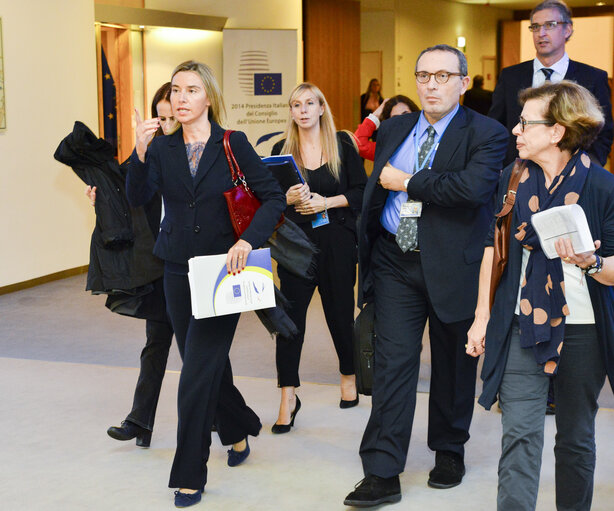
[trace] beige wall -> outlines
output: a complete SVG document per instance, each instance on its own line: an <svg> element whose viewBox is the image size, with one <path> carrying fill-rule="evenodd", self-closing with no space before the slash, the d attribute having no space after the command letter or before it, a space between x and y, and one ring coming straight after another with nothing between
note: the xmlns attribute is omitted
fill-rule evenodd
<svg viewBox="0 0 614 511"><path fill-rule="evenodd" d="M499 19L512 19L512 11L490 7L455 3L442 0L391 0L379 3L371 1L364 4L375 10L364 10L361 14L361 51L383 51L383 94L388 97L397 94L405 94L417 101L415 81L413 76L415 61L420 51L429 46L442 43L456 46L456 36L464 36L467 42L466 51L470 76L482 73L482 57L496 56L497 27Z"/></svg>
<svg viewBox="0 0 614 511"><path fill-rule="evenodd" d="M97 132L97 89L93 2L78 0L0 0L0 18L2 16L7 120L7 131L0 131L0 230L1 236L0 261L0 287L86 264L88 260L89 245L88 241L93 225L93 210L83 195L84 185L69 168L55 161L53 154L60 140L71 131L74 120L79 119Z"/></svg>
<svg viewBox="0 0 614 511"><path fill-rule="evenodd" d="M213 16L222 16L228 18L225 28L262 29L297 29L297 80L302 81L303 76L302 37L302 0L145 0L145 7L151 9L167 10ZM200 60L210 65L222 86L222 34L217 32L182 30L173 34L169 29L153 29L147 31L145 36L148 85L147 97L149 104L158 86L168 80L173 69L178 63L190 59ZM172 42L173 35L177 35L181 41Z"/></svg>
<svg viewBox="0 0 614 511"><path fill-rule="evenodd" d="M74 120L81 120L97 133L98 120L94 20L94 0L0 0L0 13L3 23L4 62L8 129L0 134L0 230L2 242L0 249L0 287L84 265L89 262L89 240L94 224L93 210L83 195L84 185L69 168L54 161L53 154L60 140L71 131ZM302 0L265 0L257 1L235 0L147 0L144 7L228 17L228 28L290 28L298 30L299 50L299 79L302 79ZM204 45L196 41L183 44L183 50L167 43L161 31L149 33L146 69L148 76L148 103L159 84L167 80L174 65L193 56L212 63L221 78L222 47L221 34L215 33Z"/></svg>
<svg viewBox="0 0 614 511"><path fill-rule="evenodd" d="M187 60L195 60L203 62L211 66L217 79L221 82L222 76L222 32L198 30L167 28L153 28L145 30L144 37L145 44L147 87L147 116L149 116L149 109L154 95L159 86L170 80L172 70L180 63Z"/></svg>
<svg viewBox="0 0 614 511"><path fill-rule="evenodd" d="M610 16L573 18L574 32L566 46L566 50L570 58L605 70L609 76L613 77L613 64L612 60L614 35L614 17ZM529 20L525 20L520 23L521 42L520 55L521 61L531 60L535 58L535 49L531 32L528 30ZM596 51L596 42L598 42L598 51Z"/></svg>
<svg viewBox="0 0 614 511"><path fill-rule="evenodd" d="M442 43L456 46L456 36L464 36L466 40L466 54L470 76L482 73L482 56L496 56L496 39L498 19L512 19L512 11L490 7L453 3L442 0L431 0L424 2L417 0L395 0L396 26L395 38L396 56L396 94L408 94L412 98L417 97L413 73L416 59L420 51L429 46Z"/></svg>
<svg viewBox="0 0 614 511"><path fill-rule="evenodd" d="M386 97L395 96L395 11L363 11L361 14L361 51L365 52L370 51L382 51L382 94ZM361 84L361 93L364 92L362 82Z"/></svg>

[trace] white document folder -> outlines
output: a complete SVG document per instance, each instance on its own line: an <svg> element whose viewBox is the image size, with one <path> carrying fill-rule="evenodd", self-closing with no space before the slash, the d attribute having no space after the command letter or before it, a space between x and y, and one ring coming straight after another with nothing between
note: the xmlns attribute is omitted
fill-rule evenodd
<svg viewBox="0 0 614 511"><path fill-rule="evenodd" d="M188 277L191 293L192 315L197 319L243 312L253 310L275 307L275 298L270 249L252 250L248 256L246 267L241 273L234 275L228 275L226 264L226 254L193 257L188 261L189 267Z"/></svg>
<svg viewBox="0 0 614 511"><path fill-rule="evenodd" d="M538 235L542 249L547 258L552 259L559 257L554 244L558 239L567 238L571 240L574 251L577 253L589 252L594 251L594 243L586 217L582 207L577 204L571 204L547 209L542 212L535 213L531 218L532 225Z"/></svg>

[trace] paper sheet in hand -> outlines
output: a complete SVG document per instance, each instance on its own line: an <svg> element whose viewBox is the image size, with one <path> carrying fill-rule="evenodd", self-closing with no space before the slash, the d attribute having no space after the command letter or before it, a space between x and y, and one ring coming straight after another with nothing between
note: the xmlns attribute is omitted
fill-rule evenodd
<svg viewBox="0 0 614 511"><path fill-rule="evenodd" d="M269 248L251 251L248 256L246 268L238 275L228 275L226 265L226 254L193 257L188 261L189 267L188 277L191 293L192 314L197 319L224 315L252 310L275 307L274 287L270 252Z"/></svg>
<svg viewBox="0 0 614 511"><path fill-rule="evenodd" d="M277 155L263 158L262 160L269 168L285 193L293 185L305 183L304 179L300 172L292 155L288 154L289 155Z"/></svg>
<svg viewBox="0 0 614 511"><path fill-rule="evenodd" d="M594 251L594 246L592 237L585 214L581 206L577 204L573 204L551 208L535 214L531 217L532 225L538 235L542 249L548 259L553 259L558 257L554 244L556 240L563 238L570 238L575 252L578 253Z"/></svg>

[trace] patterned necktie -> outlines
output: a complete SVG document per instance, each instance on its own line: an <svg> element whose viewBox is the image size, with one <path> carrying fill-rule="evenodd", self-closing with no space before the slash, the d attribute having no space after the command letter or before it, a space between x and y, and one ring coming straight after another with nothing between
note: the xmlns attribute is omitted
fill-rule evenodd
<svg viewBox="0 0 614 511"><path fill-rule="evenodd" d="M401 250L405 253L409 250L416 250L418 245L418 226L416 217L401 217L399 223L396 236L396 241ZM434 145L436 132L430 124L427 129L427 138L420 147L417 160L418 168L417 170L422 168L426 159Z"/></svg>
<svg viewBox="0 0 614 511"><path fill-rule="evenodd" d="M551 76L554 72L554 70L549 68L541 68L541 70L545 76L545 81L551 81Z"/></svg>

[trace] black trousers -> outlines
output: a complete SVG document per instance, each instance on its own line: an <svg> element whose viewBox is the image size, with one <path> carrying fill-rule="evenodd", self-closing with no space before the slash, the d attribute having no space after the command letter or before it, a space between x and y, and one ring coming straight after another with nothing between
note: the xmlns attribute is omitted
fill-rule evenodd
<svg viewBox="0 0 614 511"><path fill-rule="evenodd" d="M146 344L141 353L140 360L140 371L134 394L132 410L125 419L149 430L152 431L161 387L164 376L173 335L173 329L169 321L159 321L146 319Z"/></svg>
<svg viewBox="0 0 614 511"><path fill-rule="evenodd" d="M210 449L212 424L216 422L221 441L225 445L236 443L249 435L257 436L262 426L258 417L246 404L239 390L234 386L232 372L228 355L238 320L239 314L196 320L191 314L190 292L187 276L165 272L164 279L167 307L174 329L183 363L178 390L178 421L177 448L170 476L169 487L199 489L205 485L207 478L207 463Z"/></svg>
<svg viewBox="0 0 614 511"><path fill-rule="evenodd" d="M395 241L380 237L375 244L371 262L374 281L377 344L375 342L372 411L361 443L360 452L365 474L391 478L404 470L411 433L416 401L416 394L423 332L428 318L431 348L432 370L429 403L428 446L434 451L452 451L464 457L464 444L468 439L474 404L477 360L465 354L466 335L473 319L448 324L441 322L433 310L426 287L419 252L402 253ZM462 296L450 298L462 300Z"/></svg>
<svg viewBox="0 0 614 511"><path fill-rule="evenodd" d="M281 285L281 293L291 302L288 314L299 330L298 334L292 338L278 336L276 344L276 359L279 387L300 386L299 367L301 353L304 340L307 310L316 286L321 297L324 314L339 360L339 369L341 374L348 375L354 374L354 368L352 348L354 312L354 286L356 278L357 251L355 234L347 228L337 223L331 224L314 229L309 226L301 226L319 250L316 256L316 279L311 281L295 276L278 265L278 274Z"/></svg>

